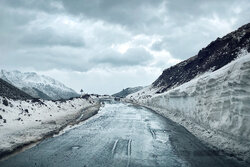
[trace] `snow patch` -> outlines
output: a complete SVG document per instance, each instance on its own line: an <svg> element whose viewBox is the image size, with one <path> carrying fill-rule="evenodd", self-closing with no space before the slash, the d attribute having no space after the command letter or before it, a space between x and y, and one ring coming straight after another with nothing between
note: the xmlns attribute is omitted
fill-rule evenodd
<svg viewBox="0 0 250 167"><path fill-rule="evenodd" d="M2 152L11 151L17 147L23 144L39 140L50 133L56 131L70 123L78 118L85 112L84 108L96 105L98 101L91 98L87 99L75 98L71 100L63 101L57 101L39 100L35 101L29 100L24 101L20 100L15 100L4 98L0 96L0 153Z"/></svg>

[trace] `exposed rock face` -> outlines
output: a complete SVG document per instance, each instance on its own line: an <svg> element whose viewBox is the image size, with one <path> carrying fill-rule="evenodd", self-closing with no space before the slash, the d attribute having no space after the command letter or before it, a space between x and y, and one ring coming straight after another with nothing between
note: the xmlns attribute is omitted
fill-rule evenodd
<svg viewBox="0 0 250 167"><path fill-rule="evenodd" d="M197 55L186 60L176 65L164 70L160 77L152 84L153 88L159 88L158 93L164 92L173 87L175 87L189 81L194 78L198 75L208 71L214 71L224 66L229 63L237 57L239 53L245 50L246 51L250 52L250 22L237 30L227 35L222 38L219 38L212 42L205 48L199 51Z"/></svg>
<svg viewBox="0 0 250 167"><path fill-rule="evenodd" d="M32 97L19 89L5 81L1 79L0 80L0 96L9 98L14 99L21 99L23 100L28 99L32 99Z"/></svg>

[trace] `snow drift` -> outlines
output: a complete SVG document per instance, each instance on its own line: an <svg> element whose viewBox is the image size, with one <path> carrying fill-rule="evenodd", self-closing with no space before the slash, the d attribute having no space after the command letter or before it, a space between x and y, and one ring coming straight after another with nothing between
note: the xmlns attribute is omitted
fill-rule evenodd
<svg viewBox="0 0 250 167"><path fill-rule="evenodd" d="M243 53L240 57L214 72L207 72L177 87L171 89L161 94L156 94L157 90L150 86L137 92L134 94L127 96L127 100L146 106L153 109L157 112L181 124L203 141L219 149L231 154L235 154L236 156L244 159L245 161L250 162L250 53Z"/></svg>

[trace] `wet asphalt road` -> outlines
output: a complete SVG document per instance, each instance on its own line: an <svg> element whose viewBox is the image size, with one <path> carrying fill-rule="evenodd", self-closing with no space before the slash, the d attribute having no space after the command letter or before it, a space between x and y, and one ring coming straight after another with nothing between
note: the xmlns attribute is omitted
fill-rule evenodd
<svg viewBox="0 0 250 167"><path fill-rule="evenodd" d="M209 149L185 129L179 125L145 108L128 104L118 103L106 103L98 114L76 127L59 136L47 139L39 144L4 161L0 162L0 167L88 167L94 167L98 166L102 167L115 166L119 167L146 166L150 167L157 166L169 166L167 167L189 166L208 167L225 166L229 167L234 166L242 166L235 161L224 156L215 151Z"/></svg>

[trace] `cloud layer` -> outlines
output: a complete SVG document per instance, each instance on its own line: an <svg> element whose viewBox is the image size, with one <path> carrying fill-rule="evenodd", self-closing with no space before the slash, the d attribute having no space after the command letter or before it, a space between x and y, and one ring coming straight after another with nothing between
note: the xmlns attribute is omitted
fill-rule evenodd
<svg viewBox="0 0 250 167"><path fill-rule="evenodd" d="M226 34L244 24L249 23L250 7L249 0L223 0L219 1L173 0L104 0L76 0L72 1L66 0L0 0L0 64L2 68L29 71L34 71L52 76L77 90L83 87L87 92L106 93L113 93L127 86L147 85L154 81L164 68L166 68L194 55L213 40ZM110 81L114 85L108 90ZM103 81L98 83L100 76ZM99 84L93 88L95 82ZM75 82L68 82L70 79ZM119 82L114 81L119 78Z"/></svg>

